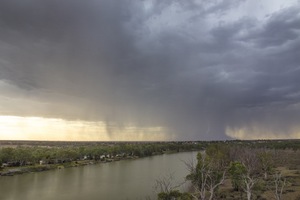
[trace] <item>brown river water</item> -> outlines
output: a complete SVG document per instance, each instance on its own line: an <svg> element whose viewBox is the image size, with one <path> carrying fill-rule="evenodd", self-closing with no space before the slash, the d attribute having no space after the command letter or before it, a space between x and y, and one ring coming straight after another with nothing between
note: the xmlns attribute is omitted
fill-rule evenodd
<svg viewBox="0 0 300 200"><path fill-rule="evenodd" d="M156 199L156 192L154 188L156 181L160 178L168 176L172 173L174 185L184 182L184 178L189 173L183 161L188 162L196 158L197 152L180 152L182 153L166 154L132 160L126 160L79 167L54 170L43 172L18 175L11 177L0 177L0 200L128 200L135 200ZM186 190L189 184L183 184L180 190Z"/></svg>

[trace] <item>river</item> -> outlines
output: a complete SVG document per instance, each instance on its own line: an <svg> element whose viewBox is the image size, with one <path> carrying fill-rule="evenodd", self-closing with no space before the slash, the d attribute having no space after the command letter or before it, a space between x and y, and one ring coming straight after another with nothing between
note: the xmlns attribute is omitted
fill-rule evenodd
<svg viewBox="0 0 300 200"><path fill-rule="evenodd" d="M197 152L180 152L182 153L166 154L132 160L125 160L114 162L71 168L19 175L11 177L0 177L0 200L80 200L84 199L89 200L135 200L156 199L156 192L154 188L157 179L172 174L174 185L180 183L184 182L184 177L189 173L183 161L189 161L196 158ZM181 186L182 190L186 189L187 185L185 184Z"/></svg>

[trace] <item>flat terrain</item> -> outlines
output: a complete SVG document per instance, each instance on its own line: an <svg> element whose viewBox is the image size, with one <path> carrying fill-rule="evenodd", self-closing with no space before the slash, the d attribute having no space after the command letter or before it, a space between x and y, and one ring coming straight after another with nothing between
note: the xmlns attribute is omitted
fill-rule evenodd
<svg viewBox="0 0 300 200"><path fill-rule="evenodd" d="M273 173L277 172L282 174L282 177L287 181L283 189L282 198L284 200L300 200L300 150L291 150L287 149L285 150L275 150L273 159L274 159L275 168L273 169ZM274 199L274 179L273 175L269 175L267 180L259 179L254 187L254 192L253 199L270 200ZM226 179L224 183L220 188L220 199L226 199L235 200L246 199L246 194L238 191L234 191L230 179Z"/></svg>

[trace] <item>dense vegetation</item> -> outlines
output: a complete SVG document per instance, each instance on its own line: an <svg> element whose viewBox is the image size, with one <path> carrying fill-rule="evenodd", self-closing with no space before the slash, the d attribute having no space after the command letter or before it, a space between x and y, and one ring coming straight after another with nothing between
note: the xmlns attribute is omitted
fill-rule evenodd
<svg viewBox="0 0 300 200"><path fill-rule="evenodd" d="M141 157L150 156L167 152L177 152L184 151L199 150L203 148L202 143L188 142L159 142L155 143L114 143L90 144L74 144L70 143L66 145L57 144L57 145L42 146L34 145L36 146L20 145L13 147L4 147L0 149L0 164L4 167L12 167L41 164L54 164L69 163L75 161L89 160L96 161L112 161L118 159L134 158Z"/></svg>

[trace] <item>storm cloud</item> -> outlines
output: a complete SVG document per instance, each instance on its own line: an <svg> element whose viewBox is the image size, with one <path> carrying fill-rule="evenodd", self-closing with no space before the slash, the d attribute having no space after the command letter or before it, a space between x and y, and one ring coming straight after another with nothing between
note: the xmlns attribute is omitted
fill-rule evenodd
<svg viewBox="0 0 300 200"><path fill-rule="evenodd" d="M108 134L116 134L116 130L124 130L132 126L147 130L156 127L161 127L169 140L195 140L277 138L300 138L300 1L265 1L261 2L247 0L179 1L173 0L163 1L147 0L141 1L81 0L25 0L1 0L0 5L0 115L25 116L34 116L98 122L104 123Z"/></svg>

